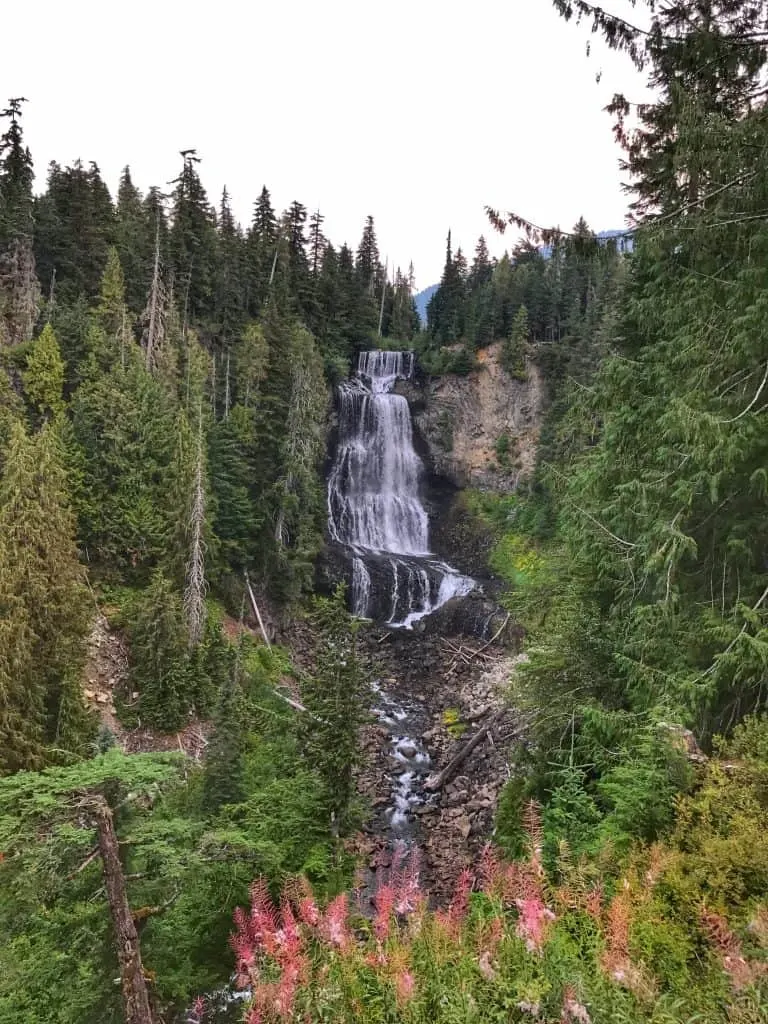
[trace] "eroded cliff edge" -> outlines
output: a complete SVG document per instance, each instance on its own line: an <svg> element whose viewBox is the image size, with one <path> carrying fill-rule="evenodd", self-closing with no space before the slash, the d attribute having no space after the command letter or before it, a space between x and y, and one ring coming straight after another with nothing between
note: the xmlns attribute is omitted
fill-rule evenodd
<svg viewBox="0 0 768 1024"><path fill-rule="evenodd" d="M513 491L532 474L546 398L545 386L538 366L531 359L526 362L524 380L515 379L502 368L500 360L501 342L478 351L476 368L466 375L447 374L436 377L423 376L399 386L409 400L416 429L425 446L427 462L433 478L443 478L459 489L471 487L504 492Z"/></svg>

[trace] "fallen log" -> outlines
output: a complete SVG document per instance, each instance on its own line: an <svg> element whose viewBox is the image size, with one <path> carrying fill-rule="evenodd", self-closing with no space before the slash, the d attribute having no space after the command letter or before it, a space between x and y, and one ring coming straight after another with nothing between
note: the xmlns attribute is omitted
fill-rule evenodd
<svg viewBox="0 0 768 1024"><path fill-rule="evenodd" d="M488 720L458 752L451 760L437 775L429 777L424 784L424 789L429 792L436 792L451 779L461 765L472 752L485 738L491 729L507 709L503 707L494 713Z"/></svg>

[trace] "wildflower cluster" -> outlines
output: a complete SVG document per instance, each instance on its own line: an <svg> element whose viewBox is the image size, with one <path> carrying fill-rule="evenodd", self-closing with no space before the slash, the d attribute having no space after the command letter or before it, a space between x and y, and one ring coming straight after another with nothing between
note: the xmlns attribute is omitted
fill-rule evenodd
<svg viewBox="0 0 768 1024"><path fill-rule="evenodd" d="M420 882L418 857L396 849L389 871L380 876L375 893L367 906L342 894L321 907L305 879L288 882L279 900L273 902L264 882L253 883L250 909L237 911L231 944L236 956L238 984L249 993L246 1024L275 1024L292 1021L366 1024L385 1020L429 1024L465 1019L546 1024L586 1024L609 1019L617 1007L633 1007L627 1021L648 1021L664 987L638 953L633 929L643 913L648 913L666 866L664 851L653 847L625 871L606 900L601 883L570 884L567 878L554 885L543 868L537 807L531 805L525 815L529 846L525 860L508 863L489 845L484 851L475 874L467 869L460 874L449 906L431 910ZM723 916L708 910L700 911L701 931L723 969L724 991L756 999L768 973L764 964L746 954L741 941ZM582 926L593 936L591 959L585 965L583 949L563 971L563 949ZM751 942L766 946L768 912L759 906L747 927ZM201 1006L195 1024L203 1020Z"/></svg>

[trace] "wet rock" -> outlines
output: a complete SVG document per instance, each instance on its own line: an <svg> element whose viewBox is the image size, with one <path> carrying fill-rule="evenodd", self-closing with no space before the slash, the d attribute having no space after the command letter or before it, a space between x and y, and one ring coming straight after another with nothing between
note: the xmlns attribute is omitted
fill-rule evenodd
<svg viewBox="0 0 768 1024"><path fill-rule="evenodd" d="M482 640L489 639L503 626L502 632L498 638L500 643L513 643L517 645L522 636L522 631L496 603L479 591L474 591L463 597L452 598L436 611L416 624L422 634L446 637L466 636Z"/></svg>

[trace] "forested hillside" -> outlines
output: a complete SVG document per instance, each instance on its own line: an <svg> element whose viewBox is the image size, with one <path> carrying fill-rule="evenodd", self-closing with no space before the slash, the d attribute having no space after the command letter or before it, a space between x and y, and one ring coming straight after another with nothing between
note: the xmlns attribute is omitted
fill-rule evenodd
<svg viewBox="0 0 768 1024"><path fill-rule="evenodd" d="M227 192L212 206L195 150L185 151L171 189L137 190L126 167L113 197L95 164L51 165L39 195L24 137L23 100L10 99L0 139L0 1024L201 1024L218 1020L274 1021L757 1024L768 1019L768 420L768 107L768 5L762 0L676 0L625 4L628 21L581 0L553 0L555 8L649 75L653 99L642 106L616 95L610 107L631 203L630 245L594 234L582 218L569 232L535 225L517 212L488 211L490 230L515 231L509 254L495 261L480 237L470 258L449 233L443 275L420 329L411 269L389 279L369 216L356 250L325 239L322 215L295 202L280 215L263 187L248 226L237 224ZM534 471L512 492L467 489L459 495L465 529L482 537L494 590L522 647L509 651L505 711L516 718L491 846L458 875L453 901L435 908L418 876L418 853L389 857L369 900L359 875L359 829L371 811L354 791L370 697L358 636L371 627L349 618L344 587L315 596L327 514L324 476L333 428L332 390L368 348L413 349L422 375L482 373L483 351L498 342L510 395L535 367L547 391ZM112 719L86 690L86 661L107 635L126 656L104 671ZM445 725L467 762L492 732L453 715ZM498 466L515 462L515 437L497 439ZM480 665L494 639L454 655ZM374 654L392 641L384 631L369 641Z"/></svg>
<svg viewBox="0 0 768 1024"><path fill-rule="evenodd" d="M354 744L357 710L336 706L299 724L289 702L298 690L297 672L283 652L258 646L244 623L245 579L277 621L311 594L326 515L322 474L332 382L345 375L357 351L377 344L408 346L417 324L408 277L386 278L371 217L356 251L328 243L321 216L296 202L279 215L262 188L247 230L235 223L226 191L214 210L204 190L195 153L186 151L169 195L154 187L142 196L126 168L113 199L94 164L50 165L43 194L34 197L32 156L24 144L22 100L10 100L0 147L0 772L9 777L1 795L0 1020L103 1021L123 1019L99 864L91 853L97 820L96 794L107 794L126 855L131 904L146 908L136 919L148 961L157 949L155 1004L185 1003L228 976L226 938L232 911L257 873L307 870L316 880L339 876L331 846L349 802L327 743L319 756L315 732L343 719ZM127 639L129 680L113 694L121 727L151 729L143 749L176 749L179 729L206 746L205 771L167 755L121 755L115 735L83 698L86 644L97 610ZM317 681L302 678L302 699L321 708L356 671L341 674L318 654ZM316 634L340 651L349 627L320 612ZM109 892L113 923L119 899Z"/></svg>

